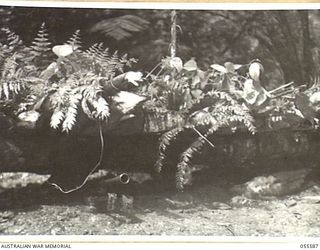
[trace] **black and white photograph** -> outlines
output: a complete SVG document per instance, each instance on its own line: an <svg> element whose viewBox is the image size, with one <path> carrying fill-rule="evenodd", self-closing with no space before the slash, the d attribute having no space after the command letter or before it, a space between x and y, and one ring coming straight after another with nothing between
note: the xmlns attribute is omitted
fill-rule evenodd
<svg viewBox="0 0 320 250"><path fill-rule="evenodd" d="M253 239L295 237L320 238L320 11L316 9L211 9L157 8L151 4L148 8L87 7L19 6L13 4L0 6L0 236L48 235L159 236L199 236L235 238L248 237ZM299 248L317 248L320 243L303 241ZM69 248L63 245L55 248Z"/></svg>

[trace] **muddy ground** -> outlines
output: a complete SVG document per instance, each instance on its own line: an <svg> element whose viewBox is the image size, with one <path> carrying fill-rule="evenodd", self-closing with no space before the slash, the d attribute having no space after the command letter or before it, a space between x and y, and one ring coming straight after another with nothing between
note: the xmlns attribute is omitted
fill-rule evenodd
<svg viewBox="0 0 320 250"><path fill-rule="evenodd" d="M220 175L209 175L205 173L198 176L191 187L187 188L184 192L164 188L161 183L156 184L148 174L131 174L131 183L125 185L115 184L103 185L104 173L100 171L83 189L71 194L63 194L45 182L48 176L20 173L1 173L0 178L0 234L5 235L86 235L90 234L97 235L199 235L222 236L307 236L320 237L320 181L310 180L299 190L281 197L262 197L250 198L241 193L235 193L234 186L244 181L239 178L231 178L230 174Z"/></svg>

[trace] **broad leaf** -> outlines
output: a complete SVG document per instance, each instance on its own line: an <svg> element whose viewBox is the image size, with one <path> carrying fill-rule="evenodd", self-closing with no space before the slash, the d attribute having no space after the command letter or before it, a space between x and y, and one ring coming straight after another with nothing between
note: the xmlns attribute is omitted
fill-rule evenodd
<svg viewBox="0 0 320 250"><path fill-rule="evenodd" d="M135 108L135 106L142 102L146 100L146 97L135 94L130 92L124 91L120 91L120 92L116 94L113 98L113 100L117 105L121 112L125 114Z"/></svg>
<svg viewBox="0 0 320 250"><path fill-rule="evenodd" d="M136 82L141 81L142 81L143 74L140 72L136 72L130 71L125 74L125 79L129 82L136 86L140 85Z"/></svg>
<svg viewBox="0 0 320 250"><path fill-rule="evenodd" d="M227 69L223 66L218 64L212 64L210 67L217 71L221 72L222 73L227 73Z"/></svg>
<svg viewBox="0 0 320 250"><path fill-rule="evenodd" d="M309 98L309 99L312 104L316 104L320 102L320 92L316 92L312 94Z"/></svg>
<svg viewBox="0 0 320 250"><path fill-rule="evenodd" d="M182 58L177 57L173 57L175 58L170 59L170 67L173 68L175 68L179 73L182 69L183 67L183 63L181 59Z"/></svg>
<svg viewBox="0 0 320 250"><path fill-rule="evenodd" d="M72 54L74 50L72 45L66 44L64 45L57 45L52 48L52 50L54 53L55 54L59 57L65 57Z"/></svg>
<svg viewBox="0 0 320 250"><path fill-rule="evenodd" d="M197 69L197 64L195 60L193 59L195 58L192 58L184 64L183 69L185 69L187 71L196 71Z"/></svg>

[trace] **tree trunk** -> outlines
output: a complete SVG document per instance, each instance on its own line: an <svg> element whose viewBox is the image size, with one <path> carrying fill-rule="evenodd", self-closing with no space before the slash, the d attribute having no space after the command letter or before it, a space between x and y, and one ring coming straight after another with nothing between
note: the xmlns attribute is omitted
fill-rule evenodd
<svg viewBox="0 0 320 250"><path fill-rule="evenodd" d="M277 14L280 29L282 32L284 39L283 41L275 41L276 46L278 49L278 56L275 57L279 57L279 62L283 70L286 81L294 81L298 85L303 84L303 73L297 47L297 42L291 30L290 24L287 16L285 11L278 11ZM273 39L273 37L270 38Z"/></svg>
<svg viewBox="0 0 320 250"><path fill-rule="evenodd" d="M310 37L309 22L309 14L308 10L300 10L299 12L302 29L303 53L302 65L303 73L303 78L304 82L309 82L310 79L312 75L313 70L312 47L312 42Z"/></svg>
<svg viewBox="0 0 320 250"><path fill-rule="evenodd" d="M301 60L299 56L297 44L297 39L292 31L292 28L288 19L288 13L283 11L279 11L273 12L265 12L265 16L263 16L263 20L270 24L261 29L256 31L255 36L258 39L262 46L266 48L272 56L279 64L283 72L283 76L286 83L287 82L294 81L296 85L301 85L303 82L303 70L301 66Z"/></svg>

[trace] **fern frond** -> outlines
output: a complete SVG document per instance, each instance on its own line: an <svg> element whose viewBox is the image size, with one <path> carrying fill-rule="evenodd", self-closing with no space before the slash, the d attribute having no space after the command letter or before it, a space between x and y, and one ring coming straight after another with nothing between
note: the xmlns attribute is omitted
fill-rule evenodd
<svg viewBox="0 0 320 250"><path fill-rule="evenodd" d="M84 57L91 61L90 66L92 71L97 73L99 75L104 75L111 78L109 71L110 73L114 72L114 66L110 65L109 64L109 55L108 48L104 49L102 43L95 43L97 44L93 44L90 48L83 52Z"/></svg>
<svg viewBox="0 0 320 250"><path fill-rule="evenodd" d="M118 51L115 51L111 57L110 58L108 62L110 65L116 65L120 60L118 53Z"/></svg>
<svg viewBox="0 0 320 250"><path fill-rule="evenodd" d="M101 52L97 53L96 57L97 61L103 64L107 63L108 65L109 61L109 48L102 49L104 48L102 47L101 46L100 51Z"/></svg>
<svg viewBox="0 0 320 250"><path fill-rule="evenodd" d="M83 52L84 55L89 58L92 59L96 60L97 58L101 59L101 57L103 57L104 50L103 47L103 43L96 43L94 44L87 49L87 50Z"/></svg>
<svg viewBox="0 0 320 250"><path fill-rule="evenodd" d="M31 62L38 68L42 71L46 66L50 63L51 49L50 47L51 43L49 40L47 30L44 22L42 24L35 37L32 42L31 46L25 49L26 59L26 61Z"/></svg>
<svg viewBox="0 0 320 250"><path fill-rule="evenodd" d="M57 108L61 110L63 110L63 106L64 107L68 104L69 100L69 95L72 89L70 85L69 87L68 85L66 86L62 86L57 89L54 93L49 96L51 110L52 108L53 110Z"/></svg>
<svg viewBox="0 0 320 250"><path fill-rule="evenodd" d="M15 33L8 28L2 28L1 30L4 32L7 38L6 39L8 47L7 46L8 52L12 52L17 50L18 49L23 45L23 41L21 40L20 36Z"/></svg>
<svg viewBox="0 0 320 250"><path fill-rule="evenodd" d="M229 126L230 123L240 123L246 126L251 133L255 133L256 129L254 125L254 119L247 108L243 106L234 98L228 93L222 91L218 91L214 90L209 92L204 96L198 100L193 105L190 109L190 111L197 110L190 115L189 123L193 126L208 125L221 127L225 126Z"/></svg>
<svg viewBox="0 0 320 250"><path fill-rule="evenodd" d="M231 111L234 115L234 117L235 121L239 121L239 122L243 123L250 133L254 134L258 131L257 130L254 124L254 119L253 117L248 110L239 104L238 103L236 104L231 106Z"/></svg>
<svg viewBox="0 0 320 250"><path fill-rule="evenodd" d="M249 111L236 102L227 94L226 95L222 94L224 95L219 95L220 101L213 106L200 111L193 117L193 122L191 126L209 126L210 129L202 136L195 141L181 154L179 163L177 164L176 181L176 186L178 190L182 190L185 184L189 183L190 174L191 170L190 169L191 162L195 155L200 153L203 147L207 142L207 138L215 132L222 128L224 128L232 126L236 127L240 124L244 124L251 133L255 133L256 129L253 123L254 120Z"/></svg>
<svg viewBox="0 0 320 250"><path fill-rule="evenodd" d="M123 73L123 66L124 66L121 62L121 58L119 56L118 51L115 51L111 57L108 62L109 65L113 65L115 69L121 71L119 72Z"/></svg>
<svg viewBox="0 0 320 250"><path fill-rule="evenodd" d="M88 78L87 81L87 83L82 90L83 97L90 101L93 100L95 100L99 94L100 94L102 90L102 85L101 87L98 83L98 80L94 78Z"/></svg>
<svg viewBox="0 0 320 250"><path fill-rule="evenodd" d="M9 99L10 95L9 88L7 82L3 82L2 87L1 86L4 95L6 99Z"/></svg>
<svg viewBox="0 0 320 250"><path fill-rule="evenodd" d="M96 117L102 120L105 120L110 115L109 106L107 102L103 97L99 97L97 101L96 102L96 107L95 105L96 113L97 111Z"/></svg>
<svg viewBox="0 0 320 250"><path fill-rule="evenodd" d="M237 127L242 124L253 134L257 131L254 125L254 120L248 110L237 103L232 105L229 104L224 102L217 105L214 108L211 112L211 114L218 123L219 124L220 122L220 127L233 125L233 127Z"/></svg>
<svg viewBox="0 0 320 250"><path fill-rule="evenodd" d="M111 54L108 48L104 48L103 43L94 44L86 50L81 53L82 58L81 62L88 70L92 72L97 76L103 76L106 80L110 80L115 77L119 73L123 73L124 67L130 65L137 60L132 59L128 59L127 56L119 56L117 51Z"/></svg>
<svg viewBox="0 0 320 250"><path fill-rule="evenodd" d="M98 118L96 119L104 120L109 117L110 113L109 106L107 102L102 96L98 96L97 98L86 98L86 102L90 102L89 103L93 108L95 110L91 111L86 110L84 111L90 113L89 117L93 116L93 118ZM87 109L87 106L84 108Z"/></svg>
<svg viewBox="0 0 320 250"><path fill-rule="evenodd" d="M92 69L90 70L98 75L102 75L107 78L111 79L115 76L117 72L123 73L124 67L127 66L131 66L132 63L136 62L136 60L131 58L129 60L126 55L120 57L117 51L110 55L109 49L104 47L102 43L94 44L88 49L82 53L85 58L91 62L87 65Z"/></svg>
<svg viewBox="0 0 320 250"><path fill-rule="evenodd" d="M137 63L137 60L133 58L128 59L128 54L125 54L121 57L120 62L126 66L131 67L132 67L133 62L134 63Z"/></svg>
<svg viewBox="0 0 320 250"><path fill-rule="evenodd" d="M88 117L88 118L93 119L94 119L94 115L90 109L88 105L87 100L86 98L83 98L81 102L81 105L82 109L84 112Z"/></svg>
<svg viewBox="0 0 320 250"><path fill-rule="evenodd" d="M81 47L82 42L81 41L80 30L79 29L75 31L72 36L68 39L67 44L69 44L73 46L75 50L80 49L78 48L82 48Z"/></svg>
<svg viewBox="0 0 320 250"><path fill-rule="evenodd" d="M52 115L51 118L50 122L50 126L55 129L58 129L59 126L65 117L65 115L61 110L57 109L56 109Z"/></svg>
<svg viewBox="0 0 320 250"><path fill-rule="evenodd" d="M191 174L191 170L190 168L191 162L195 155L201 153L201 151L204 146L207 142L206 138L207 138L215 132L215 131L219 128L215 127L210 129L202 136L197 138L180 156L180 159L178 165L177 163L176 180L176 188L179 190L183 190L184 186L190 182Z"/></svg>
<svg viewBox="0 0 320 250"><path fill-rule="evenodd" d="M181 134L184 130L184 128L175 128L165 133L160 137L159 141L159 145L158 156L157 160L155 164L155 171L158 173L160 173L164 164L164 162L166 158L167 150L173 141L175 141L179 134Z"/></svg>
<svg viewBox="0 0 320 250"><path fill-rule="evenodd" d="M13 55L5 59L2 69L1 74L0 87L0 100L2 96L3 95L7 99L9 99L19 93L25 86L26 79L23 76L23 70L21 69L16 61L17 57L16 53L13 54Z"/></svg>
<svg viewBox="0 0 320 250"><path fill-rule="evenodd" d="M181 133L182 137L186 129L194 129L199 136L180 156L179 161L176 167L176 185L177 189L182 190L185 184L189 183L191 176L191 162L194 157L201 152L205 144L208 143L212 146L214 145L208 140L208 137L223 128L230 128L242 126L244 125L251 133L255 133L256 129L254 125L254 120L247 108L238 103L238 101L229 94L224 92L214 90L208 93L194 102L192 106L186 112L188 120L183 128L177 128L166 133L161 137L157 161L155 165L157 171L160 172L168 155L168 147L178 140L176 139ZM200 133L195 127L198 127L206 131L205 135Z"/></svg>
<svg viewBox="0 0 320 250"><path fill-rule="evenodd" d="M51 45L51 43L48 38L48 34L46 28L45 23L42 23L42 24L36 36L32 42L32 46L30 46L35 54L35 55L39 56L51 50L49 46Z"/></svg>
<svg viewBox="0 0 320 250"><path fill-rule="evenodd" d="M65 119L63 122L62 127L62 131L69 132L75 124L76 122L76 118L78 111L78 103L79 105L81 98L82 100L82 95L78 93L74 94L72 93L69 97L69 105L66 113L65 114Z"/></svg>
<svg viewBox="0 0 320 250"><path fill-rule="evenodd" d="M7 58L6 59L4 62L4 64L1 73L1 78L2 80L7 79L12 79L15 75L17 69L18 63L16 61L16 55L14 52L14 54Z"/></svg>
<svg viewBox="0 0 320 250"><path fill-rule="evenodd" d="M85 51L79 50L72 53L66 57L55 59L55 55L59 55L58 50L66 48L70 50L70 46L57 45L56 50L52 51L47 30L44 23L43 23L32 42L27 48L18 35L8 29L1 29L7 37L5 44L0 44L0 98L9 99L8 101L18 101L23 100L24 107L33 105L38 100L43 98L43 93L49 102L49 107L52 112L50 122L50 126L55 129L60 127L62 131L69 132L76 125L79 108L90 118L94 119L107 120L110 114L110 109L108 101L102 95L103 89L103 85L107 81L112 80L119 72L123 72L123 68L134 62L134 59L128 59L127 55L120 56L118 52L110 53L109 49L104 47L102 43L95 44ZM76 30L67 43L74 45L76 50L81 44L80 31ZM33 96L32 101L29 100Z"/></svg>
<svg viewBox="0 0 320 250"><path fill-rule="evenodd" d="M208 94L210 95L211 93L211 96L215 96L222 100L225 100L231 104L231 105L238 104L237 100L232 97L229 93L221 91L212 91L212 92Z"/></svg>
<svg viewBox="0 0 320 250"><path fill-rule="evenodd" d="M67 111L65 115L65 118L62 124L62 131L64 131L68 133L72 128L75 124L76 122L77 108L72 107L74 106L69 106Z"/></svg>

